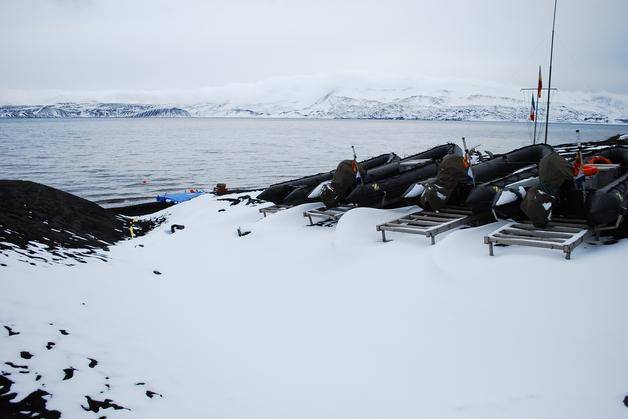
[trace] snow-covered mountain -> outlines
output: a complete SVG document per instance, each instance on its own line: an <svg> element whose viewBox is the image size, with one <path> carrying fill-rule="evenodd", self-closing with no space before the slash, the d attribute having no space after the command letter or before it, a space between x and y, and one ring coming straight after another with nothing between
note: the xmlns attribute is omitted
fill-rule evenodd
<svg viewBox="0 0 628 419"><path fill-rule="evenodd" d="M216 88L205 88L192 91L131 93L121 92L106 94L91 92L49 95L43 105L15 104L0 105L0 118L128 117L271 117L292 118L462 120L485 121L523 121L528 118L530 107L530 93L522 94L517 86L507 86L484 82L470 82L446 80L437 81L412 78L379 78L350 75L337 76L305 76L271 79L255 83L238 83ZM559 91L552 95L551 121L572 122L628 123L628 96L604 92L594 93ZM58 97L75 99L51 102L49 99ZM544 99L542 97L540 117L543 117ZM119 101L107 101L111 98L126 98ZM105 100L85 100L97 97ZM5 98L2 103L12 103Z"/></svg>
<svg viewBox="0 0 628 419"><path fill-rule="evenodd" d="M175 107L156 105L121 103L74 103L67 102L47 105L8 105L4 106L0 105L0 118L75 118L138 117L189 117L190 115L186 110Z"/></svg>

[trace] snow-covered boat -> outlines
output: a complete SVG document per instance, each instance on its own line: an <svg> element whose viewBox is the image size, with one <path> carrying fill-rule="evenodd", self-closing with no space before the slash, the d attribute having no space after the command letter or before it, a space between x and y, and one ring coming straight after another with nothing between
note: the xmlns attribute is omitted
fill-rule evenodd
<svg viewBox="0 0 628 419"><path fill-rule="evenodd" d="M332 179L335 170L320 173L271 185L259 194L257 198L261 200L272 202L276 204L283 204L286 197L294 191L300 188L304 191L307 191L306 197L309 192L321 183ZM395 153L387 153L363 161L359 163L362 168L367 171L394 161L401 160Z"/></svg>

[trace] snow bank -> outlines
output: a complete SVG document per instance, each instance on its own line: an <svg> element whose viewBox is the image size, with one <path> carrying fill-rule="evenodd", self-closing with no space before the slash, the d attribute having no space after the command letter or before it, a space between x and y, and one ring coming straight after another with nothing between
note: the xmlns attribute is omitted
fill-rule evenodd
<svg viewBox="0 0 628 419"><path fill-rule="evenodd" d="M500 248L491 259L481 238L501 224L458 230L440 237L434 247L424 237L391 233L392 243L381 244L374 225L400 216L417 208L393 210L355 209L346 214L335 227L308 227L301 213L317 204L308 204L262 218L256 206L221 201L207 195L162 211L169 221L147 235L112 246L107 263L95 259L79 266L28 265L9 255L0 257L0 312L1 325L20 333L12 336L0 326L0 356L3 361L29 366L24 375L5 363L0 367L15 383L12 389L23 397L38 387L52 393L47 406L71 418L96 417L83 409L88 396L95 400L108 399L131 410L100 410L97 416L147 418L419 418L624 418L628 410L621 402L628 391L628 337L624 330L628 284L622 274L628 241L609 246L585 244L575 251L573 260L565 261L560 253L527 248ZM184 224L186 229L169 233L171 223ZM67 368L75 369L72 378L63 380ZM21 350L34 354L31 359L20 358ZM239 238L237 227L252 233Z"/></svg>

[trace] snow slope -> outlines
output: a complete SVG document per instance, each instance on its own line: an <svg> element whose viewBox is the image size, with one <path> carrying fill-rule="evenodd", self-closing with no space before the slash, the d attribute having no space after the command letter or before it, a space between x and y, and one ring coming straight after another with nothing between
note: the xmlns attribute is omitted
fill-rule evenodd
<svg viewBox="0 0 628 419"><path fill-rule="evenodd" d="M28 365L29 374L21 374L4 363L0 369L9 373L21 397L41 386L52 394L47 405L68 417L199 418L512 418L625 418L628 412L622 401L628 392L628 336L625 332L627 282L623 274L628 241L606 246L587 244L577 249L569 262L558 252L519 248L499 248L491 259L481 238L500 223L448 233L433 246L418 236L391 235L394 241L383 245L374 226L412 209L384 210L361 208L350 211L334 228L307 227L301 212L317 204L306 204L262 219L257 206L231 203L206 195L165 210L169 221L148 235L112 246L108 262L95 260L72 267L39 263L35 266L19 261L16 255L0 256L0 303L0 322L21 334L12 336L0 326L0 360ZM98 414L84 411L85 395L100 400L108 398L129 410L101 410ZM76 368L72 379L63 380L63 368ZM170 223L185 224L185 229L169 234ZM29 361L18 356L24 349L35 355ZM238 226L252 234L237 237ZM164 395L147 398L146 389ZM99 364L90 369L88 358L96 359ZM49 340L57 344L49 351L45 346Z"/></svg>

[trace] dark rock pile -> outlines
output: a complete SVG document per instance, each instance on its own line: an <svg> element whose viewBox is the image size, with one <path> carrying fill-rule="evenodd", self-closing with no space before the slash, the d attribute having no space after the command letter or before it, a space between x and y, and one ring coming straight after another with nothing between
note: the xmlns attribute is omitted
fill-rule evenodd
<svg viewBox="0 0 628 419"><path fill-rule="evenodd" d="M0 180L0 253L17 252L22 256L20 260L33 264L38 261L48 262L67 263L68 259L80 262L86 257L95 257L105 260L102 250L108 250L109 245L132 236L143 235L157 225L160 220L136 220L113 213L90 201L48 186L28 181Z"/></svg>
<svg viewBox="0 0 628 419"><path fill-rule="evenodd" d="M15 382L6 377L4 372L0 377L0 413L4 419L15 418L23 418L30 417L56 419L61 417L61 412L54 410L49 410L46 405L47 403L47 396L51 396L48 392L38 389L31 393L21 400L17 399L17 394L11 391L11 387Z"/></svg>

